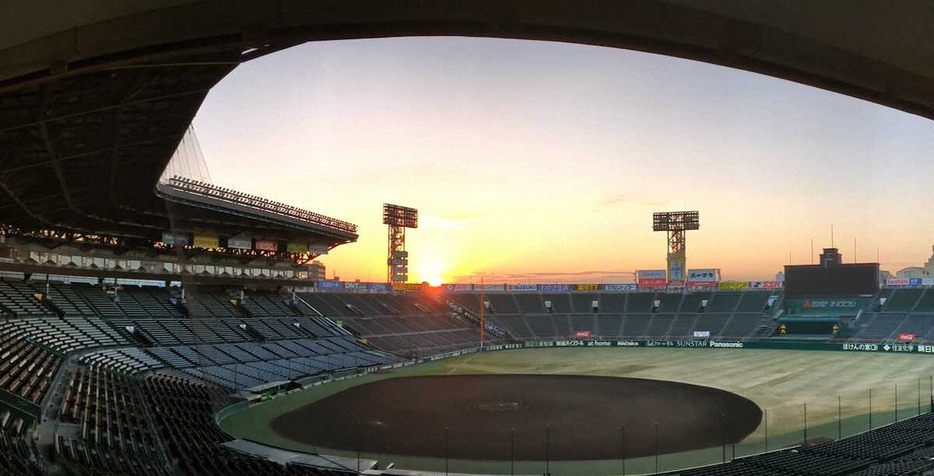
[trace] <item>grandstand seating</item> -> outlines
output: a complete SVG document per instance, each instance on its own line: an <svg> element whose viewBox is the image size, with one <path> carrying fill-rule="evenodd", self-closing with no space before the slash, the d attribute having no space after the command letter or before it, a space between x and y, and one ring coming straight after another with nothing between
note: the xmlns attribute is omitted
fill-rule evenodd
<svg viewBox="0 0 934 476"><path fill-rule="evenodd" d="M0 431L0 474L7 476L43 476L43 472L36 463L33 454L23 439L9 436L5 431Z"/></svg>
<svg viewBox="0 0 934 476"><path fill-rule="evenodd" d="M866 432L856 436L835 441L741 458L725 464L675 472L666 474L684 476L732 476L736 475L761 476L821 476L850 475L855 476L910 475L934 468L934 447L930 446L934 441L934 413L927 413Z"/></svg>
<svg viewBox="0 0 934 476"><path fill-rule="evenodd" d="M153 375L145 379L146 398L154 414L162 438L168 443L172 457L177 459L184 474L191 476L343 476L357 473L336 469L323 469L289 464L284 466L268 461L244 455L225 448L220 444L232 439L217 428L214 422L214 412L223 406L226 401L225 394L216 387L179 378Z"/></svg>
<svg viewBox="0 0 934 476"><path fill-rule="evenodd" d="M34 297L35 290L25 283L18 281L11 281L4 279L0 279L0 312L13 316L41 316L53 314L53 313Z"/></svg>
<svg viewBox="0 0 934 476"><path fill-rule="evenodd" d="M28 337L14 333L3 333L0 337L0 388L20 397L34 404L39 404L49 387L62 361L62 357L43 346L38 345Z"/></svg>
<svg viewBox="0 0 934 476"><path fill-rule="evenodd" d="M272 476L333 476L354 474L348 470L280 464L235 452L220 444L232 440L215 426L212 414L228 402L227 395L234 390L342 370L391 364L402 356L429 355L476 346L480 299L477 293L450 294L449 298L474 316L456 314L435 300L413 296L307 293L293 298L270 291L233 290L217 286L191 289L183 300L179 289L126 285L110 295L100 286L0 280L0 309L7 317L0 321L0 391L12 393L35 405L54 402L60 421L55 428L54 453L45 463L70 476L105 476L129 474L175 475L174 463L182 475L253 474ZM684 294L650 293L490 293L484 298L492 303L487 319L516 339L565 339L582 330L603 339L690 339L696 330L709 331L713 338L748 339L772 320L763 310L772 292L707 291ZM865 476L930 470L934 453L934 416L924 415L844 440L739 459L731 463L677 473L696 475L783 475L854 474ZM934 338L934 294L928 289L883 290L886 303L879 312L865 311L856 322L856 339L891 340L901 333L915 334L920 342ZM25 439L32 420L0 409L0 474L31 476L47 474L34 446ZM64 383L51 392L56 375L64 375ZM66 355L75 358L62 370Z"/></svg>
<svg viewBox="0 0 934 476"><path fill-rule="evenodd" d="M69 462L68 466L77 466L85 473L146 474L160 475L167 474L165 461L147 417L148 413L136 381L125 376L91 367L76 369L66 377L68 382L60 409L60 420L62 424L56 430L55 448L58 455Z"/></svg>
<svg viewBox="0 0 934 476"><path fill-rule="evenodd" d="M514 339L556 339L573 338L578 331L590 331L592 336L604 339L693 339L695 331L709 331L712 338L747 339L771 324L770 316L763 312L772 293L759 291L729 291L717 292L702 291L683 294L658 292L610 293L490 293L484 297L491 303L492 310L486 318L504 329ZM452 302L469 310L478 306L479 293L454 293L448 296ZM551 302L553 313L546 312L545 301ZM593 301L598 302L597 313L593 312ZM701 306L705 300L707 304L702 313Z"/></svg>

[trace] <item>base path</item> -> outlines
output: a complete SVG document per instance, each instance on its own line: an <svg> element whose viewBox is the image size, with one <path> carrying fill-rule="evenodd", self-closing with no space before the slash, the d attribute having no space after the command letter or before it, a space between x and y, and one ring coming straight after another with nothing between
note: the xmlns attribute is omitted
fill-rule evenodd
<svg viewBox="0 0 934 476"><path fill-rule="evenodd" d="M739 442L757 428L763 415L759 407L748 399L717 389L680 383L642 379L559 375L455 375L388 379L354 387L273 419L272 427L279 435L302 443L332 449L402 455L497 460L597 460L671 453Z"/></svg>

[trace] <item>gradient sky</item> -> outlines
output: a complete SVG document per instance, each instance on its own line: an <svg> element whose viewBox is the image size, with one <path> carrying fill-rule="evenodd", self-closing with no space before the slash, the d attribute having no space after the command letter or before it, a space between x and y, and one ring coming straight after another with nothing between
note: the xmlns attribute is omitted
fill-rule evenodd
<svg viewBox="0 0 934 476"><path fill-rule="evenodd" d="M787 263L810 263L811 239L816 249L830 245L830 227L846 262L856 259L875 262L878 252L884 269L892 271L927 261L934 241L934 162L934 122L852 98L761 75L685 60L609 48L531 41L455 38L401 38L309 43L241 65L210 92L194 123L213 182L359 224L360 241L339 247L320 260L343 280L385 281L386 227L381 224L381 206L386 202L419 208L421 227L407 232L411 281L478 282L522 283L632 281L632 270L665 268L665 235L651 232L652 211L700 210L701 230L687 234L688 268L720 268L724 279L769 280Z"/></svg>

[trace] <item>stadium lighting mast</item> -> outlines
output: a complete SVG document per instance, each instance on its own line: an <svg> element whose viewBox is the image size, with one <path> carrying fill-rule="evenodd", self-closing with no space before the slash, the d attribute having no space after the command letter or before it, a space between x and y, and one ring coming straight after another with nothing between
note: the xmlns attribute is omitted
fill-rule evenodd
<svg viewBox="0 0 934 476"><path fill-rule="evenodd" d="M668 245L667 256L667 272L669 286L683 286L685 282L686 268L686 231L699 229L699 211L680 211L676 212L654 212L653 217L653 231L667 231L667 241Z"/></svg>
<svg viewBox="0 0 934 476"><path fill-rule="evenodd" d="M383 204L383 224L388 225L388 244L387 263L388 267L387 282L391 285L408 282L408 254L405 248L405 228L418 228L418 213L417 209L391 204Z"/></svg>

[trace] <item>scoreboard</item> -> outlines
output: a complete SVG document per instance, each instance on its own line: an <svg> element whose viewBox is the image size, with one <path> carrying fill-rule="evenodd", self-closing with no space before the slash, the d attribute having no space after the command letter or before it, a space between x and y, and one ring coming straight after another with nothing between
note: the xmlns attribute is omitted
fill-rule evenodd
<svg viewBox="0 0 934 476"><path fill-rule="evenodd" d="M797 296L821 296L874 294L880 289L880 268L878 263L862 263L860 264L846 264L825 267L818 265L791 265L785 266L785 294L790 297Z"/></svg>

